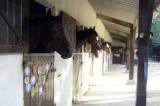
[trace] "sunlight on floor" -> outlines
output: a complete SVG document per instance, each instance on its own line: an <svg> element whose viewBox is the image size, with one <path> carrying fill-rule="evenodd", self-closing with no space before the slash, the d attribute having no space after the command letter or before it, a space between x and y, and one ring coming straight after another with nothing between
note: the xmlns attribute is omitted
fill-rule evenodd
<svg viewBox="0 0 160 106"><path fill-rule="evenodd" d="M102 76L94 77L92 80L92 86L88 93L80 100L78 104L74 104L74 106L135 106L136 96L136 84L134 85L127 85L128 75L129 74L125 72L125 67L122 65L114 65ZM158 65L157 63L155 64L151 62L152 63L149 63L148 81L147 92L147 106L160 106L157 104L160 104L160 95L159 97L160 91L160 81L159 83L160 77L160 71L155 67L160 66L160 62ZM134 76L135 80L137 78L136 75L137 75L135 70L135 74Z"/></svg>

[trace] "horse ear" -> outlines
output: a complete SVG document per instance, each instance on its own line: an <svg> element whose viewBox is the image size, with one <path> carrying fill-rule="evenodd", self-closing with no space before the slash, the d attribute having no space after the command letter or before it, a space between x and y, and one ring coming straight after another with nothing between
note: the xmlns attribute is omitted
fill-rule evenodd
<svg viewBox="0 0 160 106"><path fill-rule="evenodd" d="M48 9L47 14L47 16L51 16L51 9L52 8Z"/></svg>
<svg viewBox="0 0 160 106"><path fill-rule="evenodd" d="M61 11L57 17L56 17L60 24L61 22L62 24L62 18L63 12Z"/></svg>
<svg viewBox="0 0 160 106"><path fill-rule="evenodd" d="M94 25L93 30L95 30L95 26Z"/></svg>

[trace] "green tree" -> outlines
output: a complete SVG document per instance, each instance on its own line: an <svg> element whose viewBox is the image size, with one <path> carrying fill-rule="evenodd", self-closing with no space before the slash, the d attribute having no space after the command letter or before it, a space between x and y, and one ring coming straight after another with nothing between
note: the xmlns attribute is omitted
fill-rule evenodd
<svg viewBox="0 0 160 106"><path fill-rule="evenodd" d="M160 55L160 14L152 21L151 32L153 33L153 37L152 35L149 43L149 55L150 57L156 54L156 55Z"/></svg>

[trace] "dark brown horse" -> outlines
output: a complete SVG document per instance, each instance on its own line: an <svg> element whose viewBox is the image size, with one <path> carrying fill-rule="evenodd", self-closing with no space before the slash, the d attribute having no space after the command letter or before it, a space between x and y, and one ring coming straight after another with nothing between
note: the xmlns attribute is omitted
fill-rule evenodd
<svg viewBox="0 0 160 106"><path fill-rule="evenodd" d="M96 56L94 57L98 57L98 52L96 51L100 49L100 47L99 43L96 38L98 37L98 35L96 31L95 30L95 26L94 28L86 29L82 31L78 31L77 33L77 37L76 40L77 38L76 43L76 50L78 50L84 43L89 42L87 43L91 44L92 48L91 52Z"/></svg>
<svg viewBox="0 0 160 106"><path fill-rule="evenodd" d="M107 47L108 43L102 38L100 38L101 45L101 49L105 51L105 52L109 54L110 52L110 50L108 46Z"/></svg>
<svg viewBox="0 0 160 106"><path fill-rule="evenodd" d="M64 29L62 23L62 16L60 13L56 18L55 16L51 16L51 11L50 9L47 13L47 16L44 17L40 19L30 21L29 28L29 40L30 38L29 47L29 52L32 53L51 53L52 51L56 51L60 54L62 58L70 58L72 56L73 50L69 44L68 40L66 38L66 34L65 36Z"/></svg>

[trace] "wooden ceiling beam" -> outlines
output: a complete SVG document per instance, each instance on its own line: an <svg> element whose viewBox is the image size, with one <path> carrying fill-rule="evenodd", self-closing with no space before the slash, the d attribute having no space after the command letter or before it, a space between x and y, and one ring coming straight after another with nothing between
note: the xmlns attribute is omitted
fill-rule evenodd
<svg viewBox="0 0 160 106"><path fill-rule="evenodd" d="M129 27L133 24L120 20L110 17L104 15L98 14L97 13L97 18L107 21L120 25L126 27L131 28Z"/></svg>
<svg viewBox="0 0 160 106"><path fill-rule="evenodd" d="M107 31L113 34L118 35L122 37L124 37L126 38L130 35L124 32L119 31L114 29L106 28Z"/></svg>
<svg viewBox="0 0 160 106"><path fill-rule="evenodd" d="M114 40L125 43L128 41L126 40L124 40L112 37Z"/></svg>

